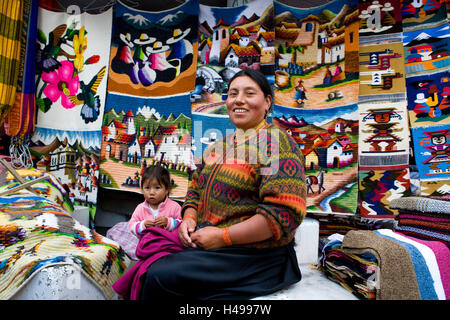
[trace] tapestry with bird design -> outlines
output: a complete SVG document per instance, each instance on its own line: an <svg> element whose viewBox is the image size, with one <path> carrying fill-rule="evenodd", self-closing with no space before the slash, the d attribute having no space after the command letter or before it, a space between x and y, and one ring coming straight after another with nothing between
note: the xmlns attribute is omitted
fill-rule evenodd
<svg viewBox="0 0 450 320"><path fill-rule="evenodd" d="M105 104L110 42L110 31L112 23L112 7L96 14L84 12L83 8L75 6L65 11L51 6L48 1L42 1L38 10L37 50L36 67L36 129L31 139L30 150L37 167L56 175L70 192L70 197L74 204L89 207L92 223L96 210L101 140L101 125ZM102 29L97 27L103 25Z"/></svg>
<svg viewBox="0 0 450 320"><path fill-rule="evenodd" d="M190 92L194 89L197 55L199 1L190 0L164 10L152 11L130 6L124 1L116 1L112 28L106 105L102 125L102 144L100 152L100 186L106 188L140 193L140 176L147 166L158 163L169 169L173 183L170 197L181 198L186 195L189 174L195 167L191 150L191 115Z"/></svg>

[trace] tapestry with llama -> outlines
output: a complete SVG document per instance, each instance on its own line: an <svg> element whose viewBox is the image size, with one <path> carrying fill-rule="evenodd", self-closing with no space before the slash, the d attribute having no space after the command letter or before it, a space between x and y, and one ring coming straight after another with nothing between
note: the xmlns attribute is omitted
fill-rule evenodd
<svg viewBox="0 0 450 320"><path fill-rule="evenodd" d="M146 166L158 163L167 167L170 171L174 183L171 196L183 198L186 194L189 173L193 167L191 128L192 124L191 115L190 92L194 89L197 57L199 0L190 0L173 8L156 12L144 11L133 8L120 1L116 2L113 21L110 55L106 106L102 124L102 144L100 154L100 187L136 192L140 192L139 183L141 174Z"/></svg>
<svg viewBox="0 0 450 320"><path fill-rule="evenodd" d="M108 71L108 56L110 45L109 31L112 25L112 7L93 13L72 5L62 12L60 7L55 7L54 2L41 1L38 14L36 81L36 99L37 117L35 130L30 148L37 167L57 176L68 189L70 197L75 205L88 206L92 220L96 210L99 170L99 161L101 142L101 124L105 104L106 88L106 75ZM97 28L101 24L103 28Z"/></svg>

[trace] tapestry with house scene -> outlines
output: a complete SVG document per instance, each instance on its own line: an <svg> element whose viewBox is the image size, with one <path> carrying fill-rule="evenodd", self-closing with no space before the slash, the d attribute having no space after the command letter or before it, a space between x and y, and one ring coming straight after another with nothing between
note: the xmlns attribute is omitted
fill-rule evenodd
<svg viewBox="0 0 450 320"><path fill-rule="evenodd" d="M199 40L197 68L195 84L195 89L191 92L192 113L194 122L201 122L193 134L196 160L200 157L208 145L235 129L234 125L229 120L225 102L227 95L228 83L234 74L240 70L247 68L259 70L267 76L269 82L273 83L275 58L274 53L273 0L259 0L246 3L235 3L233 7L216 7L200 4L199 21Z"/></svg>
<svg viewBox="0 0 450 320"><path fill-rule="evenodd" d="M194 89L197 54L199 0L190 0L174 8L157 12L138 10L118 1L115 5L111 42L106 106L102 124L102 143L100 153L100 173L99 182L102 187L135 192L140 192L140 177L145 167L157 163L164 165L169 169L174 183L171 197L184 197L187 190L189 172L194 168L191 133L192 122L191 115L190 92Z"/></svg>
<svg viewBox="0 0 450 320"><path fill-rule="evenodd" d="M307 212L347 214L354 214L357 209L358 183L358 167L357 163L358 147L358 88L359 84L358 67L358 33L359 23L357 1L332 1L319 7L311 7L310 3L303 7L296 7L295 1L283 3L275 1L274 6L276 66L275 77L275 102L273 114L273 122L287 130L300 145L305 156L307 193Z"/></svg>
<svg viewBox="0 0 450 320"><path fill-rule="evenodd" d="M99 172L99 161L101 142L101 124L105 102L106 88L106 75L108 71L108 54L110 46L110 33L113 9L106 7L100 12L87 12L82 7L72 6L63 9L53 1L39 1L38 15L36 81L36 124L34 134L31 139L30 150L38 168L53 174L66 186L70 197L74 205L88 206L93 221L96 209ZM97 27L103 25L102 29Z"/></svg>

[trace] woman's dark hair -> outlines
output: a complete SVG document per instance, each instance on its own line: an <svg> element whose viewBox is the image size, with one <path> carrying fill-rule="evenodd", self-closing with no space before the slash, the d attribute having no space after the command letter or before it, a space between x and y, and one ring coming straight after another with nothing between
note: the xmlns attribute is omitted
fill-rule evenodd
<svg viewBox="0 0 450 320"><path fill-rule="evenodd" d="M249 69L244 69L233 75L233 76L229 82L229 86L233 81L233 80L237 78L242 76L246 76L250 77L253 81L255 81L260 88L264 94L265 98L266 97L270 95L272 98L272 104L273 102L273 97L274 97L271 85L270 84L264 74L257 70Z"/></svg>
<svg viewBox="0 0 450 320"><path fill-rule="evenodd" d="M171 182L169 170L164 167L163 166L158 164L159 165L153 165L146 167L142 175L141 182L141 189L143 186L145 181L153 179L157 180L159 184L163 185L167 190L170 190L172 185Z"/></svg>

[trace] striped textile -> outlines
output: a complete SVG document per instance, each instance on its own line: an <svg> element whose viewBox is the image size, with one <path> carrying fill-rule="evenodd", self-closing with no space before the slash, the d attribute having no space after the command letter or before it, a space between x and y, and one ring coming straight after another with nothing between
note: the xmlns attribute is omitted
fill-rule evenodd
<svg viewBox="0 0 450 320"><path fill-rule="evenodd" d="M19 73L14 103L7 115L5 127L9 136L28 134L34 131L35 115L35 72L36 50L37 23L38 15L38 0L23 0L24 6L22 19L22 23L20 43L20 50Z"/></svg>
<svg viewBox="0 0 450 320"><path fill-rule="evenodd" d="M16 88L19 75L19 67L21 56L21 36L23 24L22 15L24 8L24 1L18 0L0 1L0 124L3 124L7 112L12 106L15 100Z"/></svg>

